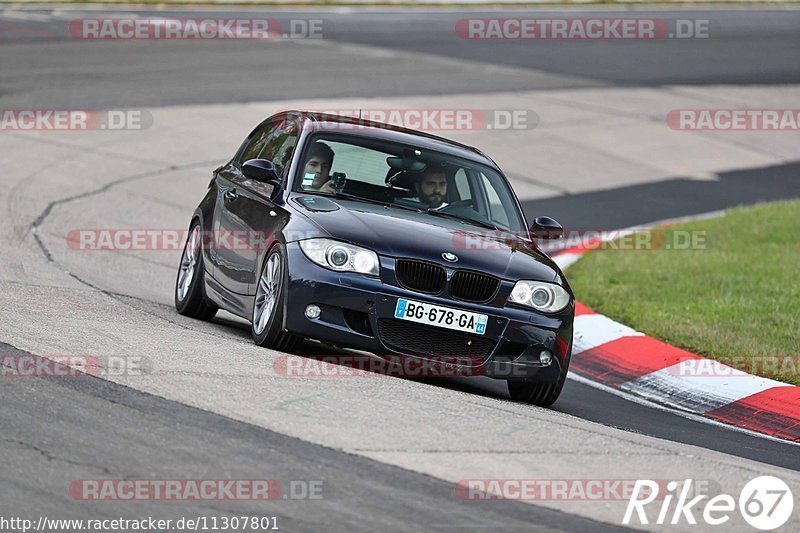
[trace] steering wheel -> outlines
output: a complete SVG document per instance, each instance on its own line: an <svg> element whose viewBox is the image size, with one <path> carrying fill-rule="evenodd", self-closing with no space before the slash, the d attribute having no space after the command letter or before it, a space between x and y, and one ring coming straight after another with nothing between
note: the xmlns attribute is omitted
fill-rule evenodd
<svg viewBox="0 0 800 533"><path fill-rule="evenodd" d="M396 172L391 172L387 173L387 176L385 180L385 185L388 187L394 187L398 183L400 179L406 172L405 170L400 170Z"/></svg>
<svg viewBox="0 0 800 533"><path fill-rule="evenodd" d="M450 203L441 210L449 210L450 207L454 208L472 206L474 201L470 199L463 199Z"/></svg>

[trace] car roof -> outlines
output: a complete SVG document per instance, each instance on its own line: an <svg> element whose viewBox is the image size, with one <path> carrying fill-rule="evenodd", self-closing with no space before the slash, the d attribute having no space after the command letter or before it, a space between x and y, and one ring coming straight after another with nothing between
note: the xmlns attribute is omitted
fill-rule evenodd
<svg viewBox="0 0 800 533"><path fill-rule="evenodd" d="M435 135L394 125L363 119L335 114L306 111L290 111L289 113L298 113L295 117L304 119L303 126L307 131L316 132L329 132L341 135L364 136L383 141L400 143L410 145L424 149L437 151L487 165L499 171L501 170L492 159L476 148ZM335 127L342 124L347 124L347 128Z"/></svg>

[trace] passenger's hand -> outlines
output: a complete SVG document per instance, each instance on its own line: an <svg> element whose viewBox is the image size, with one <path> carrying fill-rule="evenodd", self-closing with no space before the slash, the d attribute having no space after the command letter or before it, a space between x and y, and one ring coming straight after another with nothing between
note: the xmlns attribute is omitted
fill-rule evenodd
<svg viewBox="0 0 800 533"><path fill-rule="evenodd" d="M333 180L329 180L320 187L319 191L321 192L330 193L332 194L336 192L336 190L333 185Z"/></svg>

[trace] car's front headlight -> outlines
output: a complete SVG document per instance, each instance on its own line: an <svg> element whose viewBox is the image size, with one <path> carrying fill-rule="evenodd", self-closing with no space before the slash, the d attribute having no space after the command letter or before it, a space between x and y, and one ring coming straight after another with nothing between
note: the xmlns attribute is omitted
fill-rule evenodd
<svg viewBox="0 0 800 533"><path fill-rule="evenodd" d="M335 240L322 238L315 238L299 241L300 246L305 255L313 262L325 268L342 272L354 272L379 277L380 271L379 259L376 253L368 249Z"/></svg>
<svg viewBox="0 0 800 533"><path fill-rule="evenodd" d="M527 306L546 313L554 313L562 310L570 303L570 294L562 287L555 284L535 281L523 280L519 280L515 285L509 298L509 302Z"/></svg>

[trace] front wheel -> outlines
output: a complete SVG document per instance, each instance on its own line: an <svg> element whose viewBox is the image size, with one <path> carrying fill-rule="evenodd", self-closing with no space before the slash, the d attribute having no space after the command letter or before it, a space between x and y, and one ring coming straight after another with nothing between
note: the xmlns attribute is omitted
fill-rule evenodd
<svg viewBox="0 0 800 533"><path fill-rule="evenodd" d="M512 400L531 404L543 407L551 406L558 398L563 388L567 375L571 353L571 350L566 358L556 383L538 383L507 380L508 390Z"/></svg>
<svg viewBox="0 0 800 533"><path fill-rule="evenodd" d="M207 300L203 292L203 288L205 271L202 253L202 241L199 222L195 221L191 228L184 249L178 271L175 290L175 307L179 314L203 320L209 320L214 317L218 310L217 306Z"/></svg>
<svg viewBox="0 0 800 533"><path fill-rule="evenodd" d="M253 308L251 331L254 342L260 346L283 351L293 351L301 338L282 330L283 314L287 290L285 280L285 254L282 245L278 244L269 253L262 268L256 291Z"/></svg>

